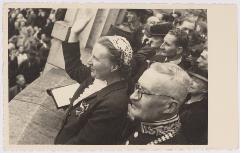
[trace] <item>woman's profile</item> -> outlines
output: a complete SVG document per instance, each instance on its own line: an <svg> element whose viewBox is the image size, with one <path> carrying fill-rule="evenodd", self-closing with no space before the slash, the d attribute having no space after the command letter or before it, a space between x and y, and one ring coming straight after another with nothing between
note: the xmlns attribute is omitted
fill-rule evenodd
<svg viewBox="0 0 240 153"><path fill-rule="evenodd" d="M84 19L74 23L69 36L68 42L63 42L62 45L65 63L65 69L69 76L81 84L82 88L74 102L76 105L70 107L65 121L55 140L55 144L117 144L121 143L121 135L127 119L126 120L127 109L129 101L128 90L128 83L127 79L130 74L131 69L132 49L128 41L124 38L120 36L105 36L100 38L96 43L93 48L91 56L88 61L88 66L85 66L80 59L79 35L84 29L89 21Z"/></svg>

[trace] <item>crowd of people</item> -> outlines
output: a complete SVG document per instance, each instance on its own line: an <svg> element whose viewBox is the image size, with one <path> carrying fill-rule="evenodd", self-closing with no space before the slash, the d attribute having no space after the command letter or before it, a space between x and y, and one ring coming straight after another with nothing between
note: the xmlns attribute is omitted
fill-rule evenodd
<svg viewBox="0 0 240 153"><path fill-rule="evenodd" d="M92 54L86 66L80 61L79 35L84 29L91 19L82 19L75 22L66 41L62 43L66 71L70 77L80 83L80 87L71 99L71 103L67 110L66 117L63 122L62 127L55 139L55 144L169 144L208 144L208 62L207 31L207 16L206 10L174 10L170 11L158 10L134 9L128 9L124 22L119 25L112 25L107 35L100 38L93 47Z"/></svg>
<svg viewBox="0 0 240 153"><path fill-rule="evenodd" d="M46 63L50 48L51 44L51 34L55 20L61 20L64 15L61 9L59 15L56 16L57 10L59 13L59 10L52 9L30 8L12 8L8 10L8 70L9 84L9 101L18 93L24 88L38 77L40 76L43 70Z"/></svg>
<svg viewBox="0 0 240 153"><path fill-rule="evenodd" d="M81 55L79 44L79 35L84 29L90 20L87 18L75 21L66 41L62 42L63 53L65 62L65 69L69 76L81 84L79 88L71 99L62 127L55 139L55 144L181 144L208 144L208 67L207 22L207 11L201 9L179 10L128 9L123 23L111 26L106 36L102 36L95 44L87 64L83 64L80 59ZM40 76L45 66L51 44L51 32L55 21L62 20L66 10L18 8L9 10L8 27L8 61L9 95L9 101L31 82Z"/></svg>

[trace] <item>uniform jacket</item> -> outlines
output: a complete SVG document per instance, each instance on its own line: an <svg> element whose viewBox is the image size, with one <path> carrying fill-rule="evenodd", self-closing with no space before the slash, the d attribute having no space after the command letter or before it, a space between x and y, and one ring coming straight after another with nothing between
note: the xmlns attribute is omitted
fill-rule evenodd
<svg viewBox="0 0 240 153"><path fill-rule="evenodd" d="M109 85L97 92L89 96L76 105L70 108L65 121L62 128L58 134L55 140L55 144L92 144L96 145L111 144L117 144L121 142L121 137L123 129L125 125L127 110L127 105L129 102L129 97L127 94L127 83L124 81L120 81ZM83 91L84 87L88 86L92 81L90 74L90 69L82 64L80 60L79 43L63 43L63 50L65 62L65 68L70 77L82 84L79 91L78 89L78 95Z"/></svg>
<svg viewBox="0 0 240 153"><path fill-rule="evenodd" d="M125 144L128 145L140 145L153 144L151 145L160 144L172 144L177 145L188 144L188 143L182 131L181 127L180 121L181 120L177 120L169 124L170 123L164 123L158 130L150 127L148 126L142 127L141 122L138 121L128 122L127 130L125 130ZM171 134L169 133L170 131L173 132L175 131L176 133L175 134ZM162 141L158 141L159 139L160 137ZM144 128L144 133L143 131Z"/></svg>

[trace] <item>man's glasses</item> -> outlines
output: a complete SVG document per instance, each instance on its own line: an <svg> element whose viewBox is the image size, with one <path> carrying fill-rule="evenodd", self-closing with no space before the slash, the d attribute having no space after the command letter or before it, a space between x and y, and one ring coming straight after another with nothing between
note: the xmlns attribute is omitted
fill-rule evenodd
<svg viewBox="0 0 240 153"><path fill-rule="evenodd" d="M170 98L177 102L179 101L174 98L170 96L157 94L148 92L146 90L145 91L141 85L138 84L140 83L136 83L135 86L135 90L133 91L137 93L137 100L140 100L141 99L143 94L148 95L150 95L161 96Z"/></svg>

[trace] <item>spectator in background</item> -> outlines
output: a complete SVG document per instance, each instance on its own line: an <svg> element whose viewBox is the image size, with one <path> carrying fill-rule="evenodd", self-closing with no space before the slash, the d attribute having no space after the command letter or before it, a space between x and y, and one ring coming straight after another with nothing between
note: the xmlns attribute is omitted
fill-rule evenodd
<svg viewBox="0 0 240 153"><path fill-rule="evenodd" d="M8 39L12 37L13 35L17 35L18 33L18 32L15 28L15 23L16 15L17 14L14 13L10 14L9 18L8 21L9 19L8 27L9 31L8 29Z"/></svg>
<svg viewBox="0 0 240 153"><path fill-rule="evenodd" d="M63 21L66 13L67 9L57 9L55 16L56 21Z"/></svg>
<svg viewBox="0 0 240 153"><path fill-rule="evenodd" d="M54 9L52 9L50 13L49 18L52 22L55 22L56 20L55 16L56 14L56 10Z"/></svg>
<svg viewBox="0 0 240 153"><path fill-rule="evenodd" d="M44 27L43 27L41 32L45 34L46 34L46 36L50 38L51 36L51 34L54 24L49 17L48 19L47 17L46 22L46 23Z"/></svg>
<svg viewBox="0 0 240 153"><path fill-rule="evenodd" d="M9 55L8 60L9 58L8 68L9 66L9 87L16 86L16 76L21 75L28 84L38 77L43 69L46 62L49 51L50 46L51 32L53 27L53 23L49 17L48 19L51 9L40 9L22 8L20 9L9 9L9 25L8 23L9 28L8 33L9 31L9 50L8 48ZM9 95L14 95L13 91L14 90L9 90ZM51 18L54 18L54 10L52 12Z"/></svg>
<svg viewBox="0 0 240 153"><path fill-rule="evenodd" d="M31 83L33 81L40 76L40 68L39 63L36 56L36 53L32 52L31 51L28 55L28 59L26 60L19 66L18 70L18 74L22 74L23 75L25 79L27 84Z"/></svg>
<svg viewBox="0 0 240 153"><path fill-rule="evenodd" d="M205 42L207 39L207 23L204 21L198 21L197 24L196 28L196 32L198 32L202 38L202 40L203 38Z"/></svg>
<svg viewBox="0 0 240 153"><path fill-rule="evenodd" d="M134 55L133 66L133 82L136 82L144 71L148 68L148 60L150 60L154 57L156 56L156 55L159 51L161 44L162 46L163 40L163 39L168 32L172 27L172 25L167 23L160 23L155 25L149 26L151 25L146 25L144 31L143 30L144 35L142 38L142 48L137 51Z"/></svg>
<svg viewBox="0 0 240 153"><path fill-rule="evenodd" d="M188 15L190 16L184 16L179 19L177 23L176 21L176 27L180 29L181 30L182 30L188 34L191 34L194 30L195 32L196 24L196 17L194 16L195 17Z"/></svg>
<svg viewBox="0 0 240 153"><path fill-rule="evenodd" d="M18 73L18 64L16 52L17 52L15 48L15 45L11 43L9 43L8 48L8 82L9 88L15 85L16 83L16 77Z"/></svg>
<svg viewBox="0 0 240 153"><path fill-rule="evenodd" d="M39 10L36 21L37 21L37 26L41 28L43 28L45 26L47 17L46 16L46 12L45 12L41 9L39 9Z"/></svg>
<svg viewBox="0 0 240 153"><path fill-rule="evenodd" d="M186 70L187 69L190 67L189 63L187 63L183 57L184 52L186 52L188 45L188 40L189 40L186 32L182 31L183 30L173 29L175 30L170 30L166 36L164 37L164 41L160 48L159 55L159 56L154 59L158 61L159 63L161 59L163 56L163 61L161 62L169 62L174 63Z"/></svg>
<svg viewBox="0 0 240 153"><path fill-rule="evenodd" d="M206 47L202 52L199 58L198 58L196 62L197 62L198 73L203 76L207 78L208 78L208 50Z"/></svg>
<svg viewBox="0 0 240 153"><path fill-rule="evenodd" d="M13 99L14 97L26 87L26 82L24 76L20 74L21 75L17 75L16 78L16 85L12 87L9 88L9 100Z"/></svg>
<svg viewBox="0 0 240 153"><path fill-rule="evenodd" d="M26 19L27 15L27 9L25 8L20 8L20 11L24 18Z"/></svg>
<svg viewBox="0 0 240 153"><path fill-rule="evenodd" d="M162 29L165 29L165 36L162 44L158 43L158 47L154 49L146 50L148 51L141 50L137 53L134 56L134 64L137 66L134 66L134 71L138 72L136 73L135 73L133 78L134 82L139 78L144 71L148 68L150 64L155 62L166 63L170 62L178 65L184 69L186 70L190 67L190 63L184 60L182 55L186 50L188 46L188 37L186 33L182 31L177 29L171 30L169 31L170 28L168 26L164 27L163 25Z"/></svg>
<svg viewBox="0 0 240 153"><path fill-rule="evenodd" d="M207 43L204 37L202 37L200 33L197 31L195 31L191 33L189 37L190 41L189 39L189 44L188 49L185 55L186 59L190 62L191 62L191 65L195 65L196 64L196 60L200 57L200 55L206 46L207 44L205 43Z"/></svg>
<svg viewBox="0 0 240 153"><path fill-rule="evenodd" d="M122 24L114 26L114 25L111 26L109 31L107 35L119 35L125 37L130 43L132 47L134 52L137 52L141 47L142 42L141 41L142 35L143 37L142 31L144 27L144 23L145 24L148 17L153 15L153 14L152 10L142 9L128 9L127 11L126 18L126 22L123 22Z"/></svg>
<svg viewBox="0 0 240 153"><path fill-rule="evenodd" d="M151 26L161 23L160 22L159 18L155 17L157 16L152 16L148 18L146 24L146 25Z"/></svg>
<svg viewBox="0 0 240 153"><path fill-rule="evenodd" d="M164 15L163 13L156 13L155 15L159 20L160 24L161 22L166 22L164 21L163 21Z"/></svg>
<svg viewBox="0 0 240 153"><path fill-rule="evenodd" d="M149 24L146 24L144 29L143 32L142 43L142 47L145 47L146 45L153 48L159 48L163 42L163 40L165 36L168 32L168 31L172 29L172 25L166 22L165 23L153 22ZM154 18L150 17L151 18L153 19Z"/></svg>
<svg viewBox="0 0 240 153"><path fill-rule="evenodd" d="M182 107L180 113L181 121L183 125L183 131L187 139L190 144L198 144L198 145L202 144L207 144L208 132L208 78L207 74L208 68L208 60L207 49L203 49L201 56L198 58L196 68L194 69L189 70L188 72L193 80L193 83L190 89L190 93L191 97L190 98Z"/></svg>
<svg viewBox="0 0 240 153"><path fill-rule="evenodd" d="M31 10L29 16L28 14L27 23L33 27L36 25L37 20L37 16L33 10Z"/></svg>
<svg viewBox="0 0 240 153"><path fill-rule="evenodd" d="M19 66L25 61L29 58L28 57L25 50L24 46L19 46L18 51L17 59L18 63L18 67Z"/></svg>

